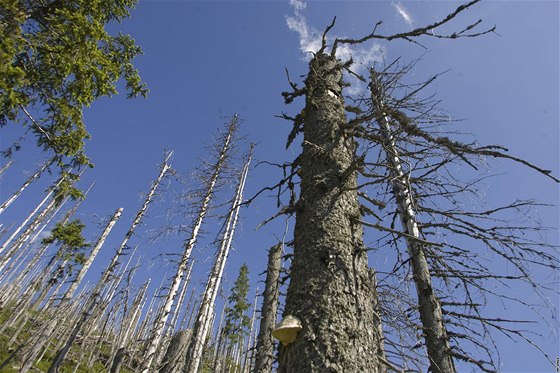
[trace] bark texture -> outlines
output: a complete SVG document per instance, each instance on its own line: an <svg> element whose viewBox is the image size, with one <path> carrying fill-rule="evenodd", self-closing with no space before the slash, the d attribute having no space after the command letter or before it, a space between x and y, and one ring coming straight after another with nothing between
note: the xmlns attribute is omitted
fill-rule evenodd
<svg viewBox="0 0 560 373"><path fill-rule="evenodd" d="M276 322L279 296L279 285L281 269L282 249L282 244L277 244L270 249L268 259L267 273L265 283L265 288L263 296L260 325L256 348L256 357L254 369L254 373L271 373L274 360L274 342L271 334Z"/></svg>
<svg viewBox="0 0 560 373"><path fill-rule="evenodd" d="M158 372L161 373L172 373L181 372L185 362L185 358L192 335L192 331L188 329L186 330L178 331L173 337L166 351L161 367Z"/></svg>
<svg viewBox="0 0 560 373"><path fill-rule="evenodd" d="M301 186L300 199L297 204L293 262L290 271L290 279L284 315L294 315L302 321L303 328L294 343L280 347L278 373L324 373L383 372L384 368L380 357L382 350L378 327L381 321L376 311L375 286L369 274L367 258L363 243L363 226L359 223L360 209L356 193L357 175L354 167L356 144L348 128L342 91L342 65L332 56L320 52L310 61L310 71L306 81L306 105L304 111L304 135L303 152L300 157L301 170Z"/></svg>

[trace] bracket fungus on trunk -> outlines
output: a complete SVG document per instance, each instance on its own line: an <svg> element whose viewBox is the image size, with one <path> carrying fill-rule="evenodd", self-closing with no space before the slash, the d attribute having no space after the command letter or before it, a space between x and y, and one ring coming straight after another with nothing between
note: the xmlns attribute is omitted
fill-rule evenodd
<svg viewBox="0 0 560 373"><path fill-rule="evenodd" d="M272 330L272 336L277 339L281 342L283 346L287 346L295 341L299 332L302 328L301 320L296 317L292 315L288 315Z"/></svg>

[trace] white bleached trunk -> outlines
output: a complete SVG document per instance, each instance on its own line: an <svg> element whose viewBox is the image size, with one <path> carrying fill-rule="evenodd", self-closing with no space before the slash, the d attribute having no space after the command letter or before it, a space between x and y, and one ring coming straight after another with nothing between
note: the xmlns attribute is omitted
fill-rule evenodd
<svg viewBox="0 0 560 373"><path fill-rule="evenodd" d="M253 346L254 340L252 339L254 334L253 331L255 325L256 315L257 303L259 296L259 289L257 288L254 302L253 307L253 311L250 324L248 337L247 342L244 353L245 355L243 365L243 373L249 373L252 364L253 356Z"/></svg>
<svg viewBox="0 0 560 373"><path fill-rule="evenodd" d="M205 195L199 206L197 217L192 229L190 239L185 243L183 254L165 301L163 308L163 313L152 331L147 348L144 355L141 373L148 373L152 364L157 349L166 323L177 293L180 286L189 260L194 246L197 241L199 231L206 215L209 205L214 193L214 190L223 166L227 158L229 149L234 136L238 117L235 115L231 120L220 154L212 172Z"/></svg>
<svg viewBox="0 0 560 373"><path fill-rule="evenodd" d="M192 339L187 356L187 360L185 372L194 373L198 372L201 361L206 338L211 327L211 317L214 311L215 300L220 286L223 273L228 256L237 222L241 203L243 200L243 193L252 155L252 147L240 176L236 194L233 200L232 206L228 215L225 231L221 241L221 245L217 253L215 262L209 277L194 327Z"/></svg>
<svg viewBox="0 0 560 373"><path fill-rule="evenodd" d="M123 208L119 208L114 214L96 243L86 261L80 269L80 270L66 291L63 298L67 300L71 299L74 293L83 279L106 240L112 229L122 214Z"/></svg>
<svg viewBox="0 0 560 373"><path fill-rule="evenodd" d="M38 179L45 169L52 163L54 159L52 159L47 162L34 174L11 196L5 201L0 205L0 214L2 214L7 207L9 207L19 196L34 180ZM10 161L6 167L9 167L13 161ZM0 174L5 170L3 169Z"/></svg>
<svg viewBox="0 0 560 373"><path fill-rule="evenodd" d="M11 160L9 162L0 169L0 175L2 175L6 170L10 168L10 167L13 163L15 161Z"/></svg>
<svg viewBox="0 0 560 373"><path fill-rule="evenodd" d="M52 362L49 372L58 372L58 368L62 363L76 338L89 318L94 312L99 305L101 300L101 293L108 281L110 277L115 271L118 261L135 229L137 227L149 206L161 181L170 167L167 163L172 154L170 151L163 163L158 177L154 182L141 208L138 212L130 228L127 232L121 244L115 253L110 263L102 275L85 306L81 316L76 323L73 329L62 348L58 351Z"/></svg>
<svg viewBox="0 0 560 373"><path fill-rule="evenodd" d="M54 189L51 189L43 199L18 227L12 234L0 247L0 255L2 255L0 258L0 263L4 263L5 259L4 259L8 254L3 254L5 250L9 247L10 243L17 237L19 233L29 222L37 213L49 199L52 195L54 193ZM49 207L51 203L54 207L54 199L49 205Z"/></svg>

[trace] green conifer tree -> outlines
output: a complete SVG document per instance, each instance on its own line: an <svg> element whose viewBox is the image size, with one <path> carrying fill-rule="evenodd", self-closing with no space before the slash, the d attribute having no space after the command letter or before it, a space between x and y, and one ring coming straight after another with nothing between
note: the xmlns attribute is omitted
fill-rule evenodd
<svg viewBox="0 0 560 373"><path fill-rule="evenodd" d="M244 263L240 268L238 276L231 291L231 294L228 298L229 305L226 309L225 324L223 331L224 335L229 341L232 344L239 342L247 335L250 322L250 317L246 314L250 306L247 298L249 287L248 266Z"/></svg>

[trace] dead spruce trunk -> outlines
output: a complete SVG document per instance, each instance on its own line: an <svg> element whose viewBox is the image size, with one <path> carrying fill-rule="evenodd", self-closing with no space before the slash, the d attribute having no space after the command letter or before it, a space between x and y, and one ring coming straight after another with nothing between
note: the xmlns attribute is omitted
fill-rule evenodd
<svg viewBox="0 0 560 373"><path fill-rule="evenodd" d="M242 370L243 373L249 373L253 370L251 368L253 364L254 358L254 347L253 349L255 343L254 338L255 334L254 332L257 309L257 305L259 296L259 289L257 287L254 302L252 315L249 330L249 334L247 337L247 342L244 349L243 369Z"/></svg>
<svg viewBox="0 0 560 373"><path fill-rule="evenodd" d="M80 270L66 291L63 298L65 300L71 299L74 293L80 284L100 250L111 231L114 226L122 214L123 208L119 208L115 213L105 228L103 232L97 241L86 261L80 269Z"/></svg>
<svg viewBox="0 0 560 373"><path fill-rule="evenodd" d="M212 325L211 320L214 314L215 302L221 283L223 273L229 253L239 214L240 206L243 200L243 193L252 155L252 147L240 176L235 196L232 202L231 208L227 218L226 226L214 264L208 279L206 288L202 299L193 330L192 340L187 355L187 360L185 372L196 373L202 361L203 351L207 341L207 337Z"/></svg>
<svg viewBox="0 0 560 373"><path fill-rule="evenodd" d="M5 254L2 254L8 247L10 247L11 242L17 237L19 233L36 214L40 211L43 206L49 199L54 193L54 188L52 188L43 199L18 227L12 234L0 247L0 254L2 255L0 258L0 267L3 268L5 264L9 259L14 250L13 247L18 244L18 241L12 245L10 250ZM54 198L47 206L43 211L47 210L50 206L54 207ZM24 236L24 232L20 237Z"/></svg>
<svg viewBox="0 0 560 373"><path fill-rule="evenodd" d="M268 262L261 314L260 326L256 348L256 357L254 369L254 373L271 373L274 360L274 341L271 333L276 323L279 295L280 277L282 261L282 245L279 243L270 249L268 258Z"/></svg>
<svg viewBox="0 0 560 373"><path fill-rule="evenodd" d="M431 278L429 264L426 258L425 250L422 237L417 223L414 198L409 187L409 176L403 170L402 163L390 125L389 111L385 106L382 87L376 78L375 72L371 69L371 99L383 142L383 147L389 168L392 192L397 203L397 210L406 239L407 250L410 256L413 278L416 286L420 318L422 322L424 336L430 362L430 371L434 373L452 373L456 372L453 360L451 356L449 343L440 301L434 293L431 284Z"/></svg>
<svg viewBox="0 0 560 373"><path fill-rule="evenodd" d="M310 71L306 81L306 102L304 118L304 142L301 157L301 186L300 199L296 206L296 221L294 237L294 256L290 271L290 282L287 294L284 315L293 315L300 319L303 327L295 342L280 348L278 373L316 373L333 372L346 373L381 372L385 370L380 358L382 350L378 327L381 321L376 311L376 300L374 284L369 274L367 257L363 242L363 226L359 223L360 209L357 197L357 174L354 168L356 144L351 133L348 133L344 101L342 94L342 65L335 57L319 52L310 62Z"/></svg>
<svg viewBox="0 0 560 373"><path fill-rule="evenodd" d="M161 373L174 373L181 372L183 369L188 348L190 340L191 342L192 331L188 329L184 330L180 330L173 336L163 359L162 366L158 372Z"/></svg>
<svg viewBox="0 0 560 373"><path fill-rule="evenodd" d="M145 352L141 370L142 373L148 373L153 361L166 323L170 313L187 267L193 248L197 241L199 231L201 227L208 210L210 202L214 194L214 189L222 170L222 168L227 159L237 125L238 117L234 114L228 126L228 130L223 140L221 149L216 162L212 169L212 173L207 183L205 194L198 207L198 212L197 217L192 227L190 239L184 245L183 254L170 288L164 303L161 316L150 333L151 335Z"/></svg>
<svg viewBox="0 0 560 373"><path fill-rule="evenodd" d="M143 205L138 212L131 226L127 232L121 244L116 251L110 263L102 275L92 293L86 302L81 315L78 319L63 346L57 353L52 362L49 372L58 372L60 366L65 358L76 338L90 317L96 310L102 302L101 292L109 282L111 276L115 273L119 258L127 247L128 242L134 232L135 228L139 225L150 204L161 181L170 167L168 162L173 152L169 152L166 156L157 179L153 183Z"/></svg>
<svg viewBox="0 0 560 373"><path fill-rule="evenodd" d="M50 166L54 160L54 158L45 163L38 171L34 174L10 197L4 202L0 206L0 214L2 214L6 208L10 206L28 186L42 174L46 168ZM11 160L7 166L8 168L12 161Z"/></svg>
<svg viewBox="0 0 560 373"><path fill-rule="evenodd" d="M0 175L1 175L7 170L10 168L14 161L12 160L11 159L8 163L3 166L0 170Z"/></svg>

